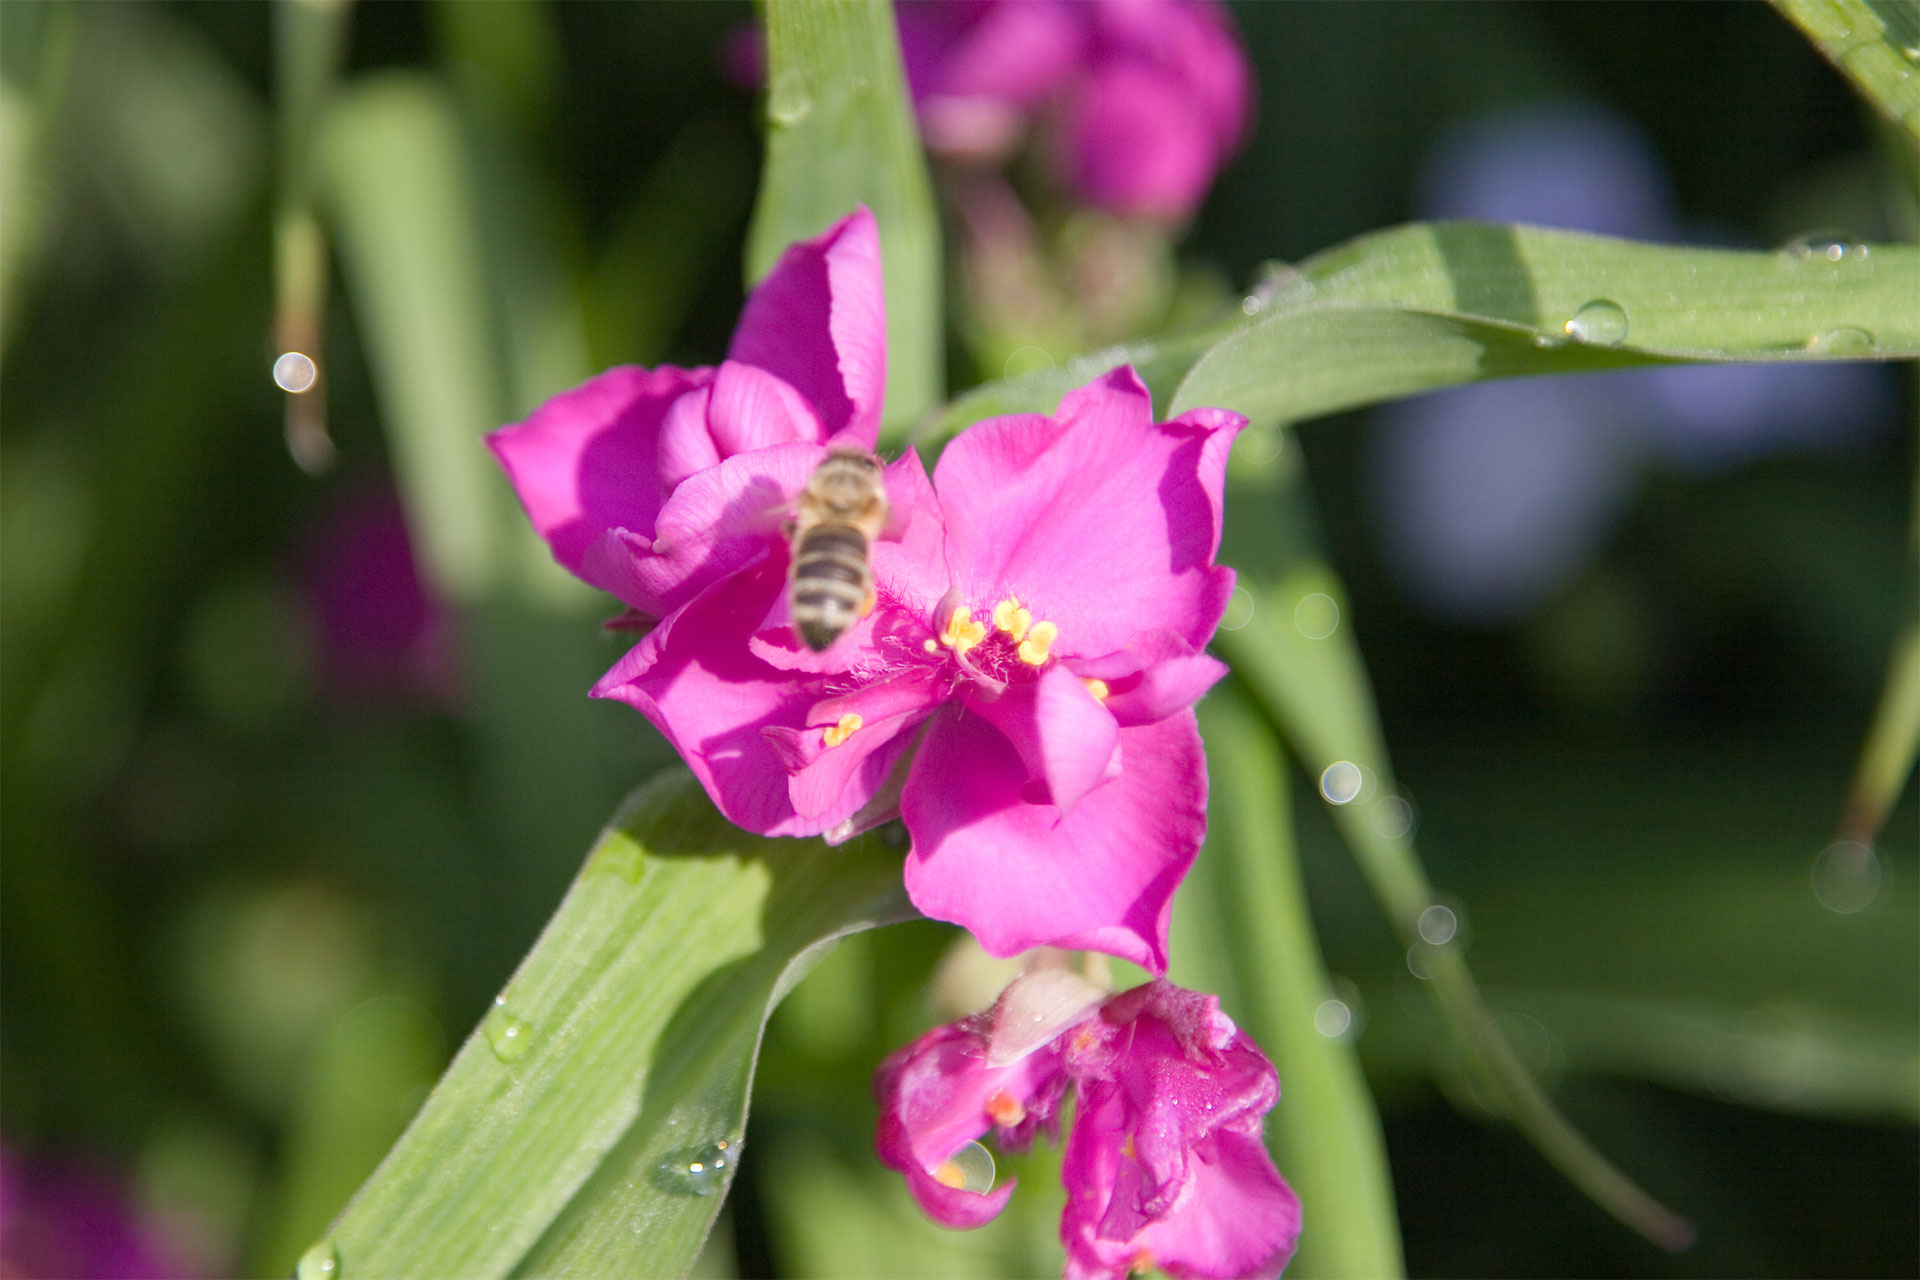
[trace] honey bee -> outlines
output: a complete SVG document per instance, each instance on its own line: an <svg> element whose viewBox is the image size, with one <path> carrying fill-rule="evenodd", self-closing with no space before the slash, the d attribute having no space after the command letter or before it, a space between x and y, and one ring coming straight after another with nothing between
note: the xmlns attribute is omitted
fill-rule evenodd
<svg viewBox="0 0 1920 1280"><path fill-rule="evenodd" d="M793 530L788 599L794 624L802 640L815 652L824 651L873 606L874 592L868 549L887 521L889 509L878 459L863 449L834 448L811 475L801 495Z"/></svg>

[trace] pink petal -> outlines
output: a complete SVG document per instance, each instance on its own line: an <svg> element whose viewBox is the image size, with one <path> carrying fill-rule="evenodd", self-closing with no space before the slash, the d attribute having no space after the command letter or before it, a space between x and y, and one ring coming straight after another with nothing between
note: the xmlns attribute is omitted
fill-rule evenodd
<svg viewBox="0 0 1920 1280"><path fill-rule="evenodd" d="M1174 1277L1206 1277L1212 1280L1279 1276L1295 1248L1301 1224L1299 1200L1278 1173L1256 1134L1224 1128L1198 1144L1189 1163L1184 1193L1170 1212L1123 1236L1108 1235L1117 1208L1136 1186L1137 1166L1126 1159L1110 1125L1115 1102L1099 1086L1083 1092L1080 1117L1069 1140L1061 1174L1070 1194L1062 1222L1068 1280L1121 1280L1142 1261Z"/></svg>
<svg viewBox="0 0 1920 1280"><path fill-rule="evenodd" d="M927 87L931 93L947 97L980 98L1027 110L1041 105L1085 59L1088 36L1082 5L1057 3L1053 0L1030 0L987 6L980 18L943 49Z"/></svg>
<svg viewBox="0 0 1920 1280"><path fill-rule="evenodd" d="M859 778L885 774L911 739L909 732L944 700L932 672L924 669L818 702L809 712L804 729L770 728L766 731L792 775L789 790L796 812L810 820L833 814L844 817L871 799L875 786L856 786L851 796L848 789ZM823 733L849 715L859 716L860 726L836 746L826 746ZM869 757L885 749L884 759L868 765Z"/></svg>
<svg viewBox="0 0 1920 1280"><path fill-rule="evenodd" d="M1150 396L1131 369L1122 367L1066 397L1052 422L1029 415L980 422L956 438L942 456L933 477L946 515L948 558L964 598L988 603L1015 594L1038 618L1054 621L1061 630L1055 652L1089 657L1123 649L1138 631L1170 629L1198 650L1210 639L1232 590L1231 572L1212 563L1219 543L1226 455L1244 419L1221 410L1199 410L1166 424L1154 424Z"/></svg>
<svg viewBox="0 0 1920 1280"><path fill-rule="evenodd" d="M1040 945L1105 951L1160 973L1166 966L1166 938L1172 895L1197 853L1205 828L1206 773L1194 717L1186 711L1154 724L1120 730L1121 776L1090 792L1063 818L1051 804L1028 804L1021 797L1028 770L1004 735L975 714L935 720L922 740L902 797L902 812L914 842L904 870L909 897L924 914L968 927L990 953L1005 956Z"/></svg>
<svg viewBox="0 0 1920 1280"><path fill-rule="evenodd" d="M1076 189L1086 201L1117 213L1180 222L1189 217L1207 193L1217 166L1216 128L1187 86L1151 67L1129 62L1103 67L1083 83L1067 109L1064 139L1067 165Z"/></svg>
<svg viewBox="0 0 1920 1280"><path fill-rule="evenodd" d="M814 410L794 388L776 376L754 366L731 360L721 363L709 385L675 403L662 422L658 450L660 479L669 490L726 458L770 446L799 441L818 445L824 437Z"/></svg>
<svg viewBox="0 0 1920 1280"><path fill-rule="evenodd" d="M1192 705L1229 671L1225 664L1207 654L1195 652L1183 638L1169 631L1154 631L1135 636L1126 649L1096 658L1075 658L1067 663L1076 676L1101 679L1110 689L1104 705L1120 725L1128 726L1152 722Z"/></svg>
<svg viewBox="0 0 1920 1280"><path fill-rule="evenodd" d="M625 528L650 536L666 491L656 474L656 447L662 419L679 398L710 383L714 371L666 366L651 371L625 365L606 372L540 406L525 422L493 432L486 440L507 473L536 530L549 542L556 560L579 575L584 552L606 529Z"/></svg>
<svg viewBox="0 0 1920 1280"><path fill-rule="evenodd" d="M651 553L637 558L632 574L652 602L628 601L662 617L720 578L773 551L784 569L785 520L792 514L800 491L825 454L822 446L812 443L784 443L733 456L682 481L660 511Z"/></svg>
<svg viewBox="0 0 1920 1280"><path fill-rule="evenodd" d="M1119 727L1113 715L1089 691L1079 678L1064 666L1055 663L1036 683L1014 686L998 701L975 704L973 709L1002 732L1013 745L1030 775L1046 780L1049 801L1064 815L1071 812L1087 793L1106 780L1119 748Z"/></svg>
<svg viewBox="0 0 1920 1280"><path fill-rule="evenodd" d="M786 585L782 564L765 562L715 583L647 635L592 689L593 696L623 701L641 711L672 742L724 815L739 827L764 835L814 835L825 826L798 816L789 800L787 772L762 735L772 725L799 729L822 691L811 683L774 670L749 654L746 641Z"/></svg>
<svg viewBox="0 0 1920 1280"><path fill-rule="evenodd" d="M888 528L870 550L877 593L931 624L931 612L952 584L947 566L943 509L916 450L911 449L885 469L885 479L891 514Z"/></svg>
<svg viewBox="0 0 1920 1280"><path fill-rule="evenodd" d="M886 327L880 242L874 216L863 206L816 239L792 245L748 299L729 350L729 359L762 368L792 386L813 407L822 430L831 436L845 431L864 448L874 447L885 391Z"/></svg>

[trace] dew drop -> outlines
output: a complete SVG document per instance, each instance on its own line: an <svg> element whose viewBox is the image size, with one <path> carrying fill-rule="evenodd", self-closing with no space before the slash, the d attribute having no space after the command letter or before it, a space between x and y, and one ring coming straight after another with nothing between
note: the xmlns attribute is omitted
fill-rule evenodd
<svg viewBox="0 0 1920 1280"><path fill-rule="evenodd" d="M1831 355L1862 355L1872 353L1878 346L1873 333L1859 327L1843 326L1817 334L1807 340L1806 351Z"/></svg>
<svg viewBox="0 0 1920 1280"><path fill-rule="evenodd" d="M1323 796L1329 803L1336 805L1348 804L1358 797L1364 784L1364 774L1358 765L1348 761L1335 761L1324 770L1320 780L1320 789Z"/></svg>
<svg viewBox="0 0 1920 1280"><path fill-rule="evenodd" d="M975 1141L964 1145L931 1171L933 1177L944 1185L976 1194L986 1194L993 1186L997 1174L992 1154L979 1142Z"/></svg>
<svg viewBox="0 0 1920 1280"><path fill-rule="evenodd" d="M1879 891L1883 875L1880 862L1872 846L1856 841L1838 841L1828 846L1814 860L1812 875L1813 892L1822 905L1836 914L1856 914L1871 905Z"/></svg>
<svg viewBox="0 0 1920 1280"><path fill-rule="evenodd" d="M1306 638L1317 640L1331 636L1338 628L1340 616L1339 606L1333 598L1323 593L1315 592L1302 597L1296 605L1293 616L1294 627Z"/></svg>
<svg viewBox="0 0 1920 1280"><path fill-rule="evenodd" d="M1236 587L1228 602L1219 625L1219 630L1236 631L1243 628L1252 620L1255 610L1255 604L1251 593L1245 587Z"/></svg>
<svg viewBox="0 0 1920 1280"><path fill-rule="evenodd" d="M1344 1037L1353 1026L1353 1015L1349 1006L1341 999L1331 998L1322 1002L1316 1009L1314 1015L1314 1024L1317 1031L1326 1038L1337 1039Z"/></svg>
<svg viewBox="0 0 1920 1280"><path fill-rule="evenodd" d="M1590 301L1581 306L1565 324L1564 328L1567 335L1576 341L1596 345L1617 345L1625 340L1628 334L1628 318L1624 309L1613 300L1601 298Z"/></svg>
<svg viewBox="0 0 1920 1280"><path fill-rule="evenodd" d="M1265 308L1265 300L1260 296L1253 294L1249 294L1242 299L1241 306L1243 313L1249 316L1256 315Z"/></svg>
<svg viewBox="0 0 1920 1280"><path fill-rule="evenodd" d="M658 1168L661 1178L673 1188L698 1196L712 1196L724 1190L737 1156L737 1144L727 1139L719 1139L699 1149L678 1153L662 1161Z"/></svg>
<svg viewBox="0 0 1920 1280"><path fill-rule="evenodd" d="M289 351L277 357L272 368L272 375L275 382L282 390L292 394L301 394L311 390L317 381L318 371L315 362L307 355L298 351Z"/></svg>
<svg viewBox="0 0 1920 1280"><path fill-rule="evenodd" d="M338 1250L330 1237L322 1239L310 1247L298 1260L295 1271L296 1280L335 1280L342 1275Z"/></svg>
<svg viewBox="0 0 1920 1280"><path fill-rule="evenodd" d="M483 1032L495 1057L503 1063L510 1064L523 1058L531 1042L533 1030L530 1024L512 1013L506 1008L504 996L498 996L483 1021Z"/></svg>
<svg viewBox="0 0 1920 1280"><path fill-rule="evenodd" d="M1837 264L1849 258L1860 262L1870 256L1869 246L1846 233L1832 230L1819 230L1799 234L1782 243L1778 251L1783 255L1809 262L1824 261Z"/></svg>
<svg viewBox="0 0 1920 1280"><path fill-rule="evenodd" d="M637 884L645 868L645 851L638 842L622 832L614 832L605 837L589 859L586 869L587 873L611 873L630 883Z"/></svg>
<svg viewBox="0 0 1920 1280"><path fill-rule="evenodd" d="M1415 819L1413 806L1404 796L1390 795L1377 800L1369 817L1376 833L1389 840L1405 839L1413 830Z"/></svg>
<svg viewBox="0 0 1920 1280"><path fill-rule="evenodd" d="M791 128L806 120L813 108L813 98L805 76L796 71L790 70L775 79L768 97L767 113L770 124L777 128Z"/></svg>
<svg viewBox="0 0 1920 1280"><path fill-rule="evenodd" d="M1420 916L1417 923L1417 931L1424 942L1434 946L1442 946L1452 941L1458 930L1458 919L1454 911L1447 906L1435 904L1428 907Z"/></svg>

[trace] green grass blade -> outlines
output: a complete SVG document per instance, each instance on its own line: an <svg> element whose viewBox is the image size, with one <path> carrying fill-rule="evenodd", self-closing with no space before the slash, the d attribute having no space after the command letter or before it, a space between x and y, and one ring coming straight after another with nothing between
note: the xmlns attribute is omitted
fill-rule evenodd
<svg viewBox="0 0 1920 1280"><path fill-rule="evenodd" d="M1920 753L1920 619L1910 621L1895 643L1881 697L1859 759L1837 830L1838 838L1872 845L1915 768L1916 755Z"/></svg>
<svg viewBox="0 0 1920 1280"><path fill-rule="evenodd" d="M1283 1098L1269 1120L1269 1137L1282 1171L1301 1197L1305 1229L1288 1274L1300 1277L1383 1277L1404 1274L1391 1180L1377 1113L1351 1044L1317 1029L1316 1012L1332 991L1308 911L1293 833L1288 769L1271 728L1236 688L1217 689L1198 709L1212 769L1208 848L1187 880L1176 908L1173 979L1219 993L1227 1012L1241 1022L1272 1057L1281 1075ZM1217 954L1216 973L1189 973L1188 958Z"/></svg>
<svg viewBox="0 0 1920 1280"><path fill-rule="evenodd" d="M478 221L456 113L444 86L425 76L396 73L364 81L336 98L321 127L316 158L393 452L394 465L429 574L444 598L470 603L488 594L506 557L509 503L480 437L507 419L506 394Z"/></svg>
<svg viewBox="0 0 1920 1280"><path fill-rule="evenodd" d="M600 841L551 922L480 1027L471 1035L409 1129L320 1244L303 1276L330 1261L345 1276L680 1275L695 1258L720 1205L732 1166L705 1184L670 1173L723 1139L738 1156L761 1028L770 1009L835 937L898 912L899 859L872 836L831 850L820 841L768 840L743 834L720 818L690 776L678 769L640 790Z"/></svg>
<svg viewBox="0 0 1920 1280"><path fill-rule="evenodd" d="M1219 633L1214 642L1271 712L1306 767L1321 778L1336 762L1355 767L1366 783L1348 802L1329 805L1336 825L1405 945L1420 948L1429 990L1485 1096L1571 1181L1618 1219L1666 1249L1685 1248L1692 1228L1652 1199L1587 1143L1552 1104L1495 1024L1456 945L1428 946L1421 934L1422 915L1435 904L1431 883L1405 830L1383 820L1397 792L1363 660L1345 621L1348 605L1339 581L1314 550L1303 475L1296 466L1276 469L1263 486L1238 486L1228 504L1237 521L1222 557L1267 567L1256 573L1242 572L1241 583L1253 595L1252 617L1244 626ZM1260 546L1259 555L1237 556L1233 543Z"/></svg>
<svg viewBox="0 0 1920 1280"><path fill-rule="evenodd" d="M1813 241L1767 253L1656 245L1532 227L1457 222L1411 225L1365 236L1310 258L1280 278L1284 290L1257 289L1240 308L1175 337L1094 352L1059 367L977 387L928 419L920 438L941 440L973 421L998 414L1052 410L1061 395L1120 363L1134 363L1165 413L1203 405L1232 405L1259 421L1297 421L1450 385L1492 378L1595 371L1654 363L1914 358L1920 351L1920 248ZM1568 327L1575 319L1595 340L1578 341Z"/></svg>
<svg viewBox="0 0 1920 1280"><path fill-rule="evenodd" d="M767 274L788 244L817 234L864 202L879 222L884 257L889 351L885 425L897 434L940 399L944 357L939 232L927 169L907 93L890 4L864 0L781 0L762 7L768 45L766 109L769 128L765 166L748 241L747 274L751 282Z"/></svg>
<svg viewBox="0 0 1920 1280"><path fill-rule="evenodd" d="M1875 108L1920 142L1920 4L1912 0L1774 0L1775 7L1806 36Z"/></svg>

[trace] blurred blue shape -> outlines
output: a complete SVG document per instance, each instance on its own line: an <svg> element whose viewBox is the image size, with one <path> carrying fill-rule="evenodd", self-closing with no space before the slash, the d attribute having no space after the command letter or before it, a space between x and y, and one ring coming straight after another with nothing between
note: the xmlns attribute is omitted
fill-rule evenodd
<svg viewBox="0 0 1920 1280"><path fill-rule="evenodd" d="M1772 365L1671 366L1604 375L1474 385L1402 402L1380 411L1371 468L1384 553L1416 606L1458 622L1486 625L1516 621L1530 614L1601 549L1630 494L1633 473L1650 462L1697 474L1724 471L1770 453L1847 447L1884 426L1895 397L1883 370L1865 365ZM1470 218L1558 227L1647 240L1700 241L1677 223L1668 175L1650 142L1626 119L1595 105L1557 105L1468 120L1433 145L1415 186L1421 218Z"/></svg>

